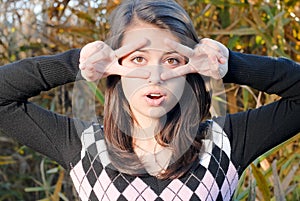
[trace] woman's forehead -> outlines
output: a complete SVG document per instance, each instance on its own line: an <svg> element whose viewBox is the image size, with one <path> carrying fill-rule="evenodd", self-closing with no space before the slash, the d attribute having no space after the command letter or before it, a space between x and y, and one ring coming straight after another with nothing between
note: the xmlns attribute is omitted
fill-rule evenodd
<svg viewBox="0 0 300 201"><path fill-rule="evenodd" d="M179 42L178 38L173 35L170 31L158 28L146 28L142 27L138 29L133 29L127 30L124 34L121 47L122 46L128 44L132 44L139 40L144 39L148 41L144 49L150 49L154 50L156 49L162 51L171 51L171 50L165 43L165 39L168 39L173 40Z"/></svg>

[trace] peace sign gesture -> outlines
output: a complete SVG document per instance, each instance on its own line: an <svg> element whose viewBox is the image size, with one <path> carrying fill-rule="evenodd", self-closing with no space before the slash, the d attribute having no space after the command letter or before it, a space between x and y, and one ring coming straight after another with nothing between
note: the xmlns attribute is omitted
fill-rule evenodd
<svg viewBox="0 0 300 201"><path fill-rule="evenodd" d="M227 72L228 68L228 63L229 51L225 46L218 42L211 39L206 38L201 40L199 44L196 45L194 49L188 47L177 42L166 39L165 42L167 46L179 53L185 56L189 59L187 64L178 67L170 70L166 72L162 73L161 78L164 80L170 79L176 77L182 76L191 73L198 73L202 75L211 77L218 80L224 77Z"/></svg>
<svg viewBox="0 0 300 201"><path fill-rule="evenodd" d="M148 41L144 39L132 44L130 44L123 46L115 51L111 49L112 48L102 41L96 41L88 44L83 47L81 51L80 56L79 62L80 62L79 68L81 69L81 73L84 78L88 81L95 81L102 78L106 77L110 75L118 75L127 77L144 78L148 78L150 73L142 69L134 69L123 66L119 64L119 59L140 48L146 45Z"/></svg>

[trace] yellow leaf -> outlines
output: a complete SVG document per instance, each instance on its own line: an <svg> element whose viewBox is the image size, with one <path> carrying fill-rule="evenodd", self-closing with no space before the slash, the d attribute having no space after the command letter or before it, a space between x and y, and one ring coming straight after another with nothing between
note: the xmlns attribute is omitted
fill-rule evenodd
<svg viewBox="0 0 300 201"><path fill-rule="evenodd" d="M8 160L10 161L0 161L0 166L5 165L7 165L17 163L13 160Z"/></svg>
<svg viewBox="0 0 300 201"><path fill-rule="evenodd" d="M264 200L267 200L265 201L271 200L271 199L268 183L265 177L259 169L253 164L251 164L252 172L256 180L257 184L257 185L263 196Z"/></svg>

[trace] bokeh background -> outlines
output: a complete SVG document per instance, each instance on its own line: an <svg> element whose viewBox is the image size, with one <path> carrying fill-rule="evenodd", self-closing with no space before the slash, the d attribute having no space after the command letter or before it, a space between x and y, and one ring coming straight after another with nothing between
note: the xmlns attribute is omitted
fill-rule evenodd
<svg viewBox="0 0 300 201"><path fill-rule="evenodd" d="M54 54L73 48L80 48L89 42L97 40L104 40L109 28L107 17L121 1L115 0L0 0L0 66L21 59L34 56ZM177 0L187 10L192 19L200 37L212 38L221 42L234 51L277 57L287 57L299 62L300 58L300 0L294 0L187 0ZM54 162L0 133L0 201L41 200L76 200L76 194L69 177L62 168ZM255 160L244 173L237 189L234 200L243 200L247 201L262 200L288 200L295 201L300 200L300 135L298 135ZM274 95L269 95L245 86L230 84L226 86L227 98L227 108L229 113L234 113L267 104L280 98ZM30 100L50 110L66 115L72 115L72 83L50 90ZM103 110L103 85L100 85L96 93L97 107L100 117Z"/></svg>

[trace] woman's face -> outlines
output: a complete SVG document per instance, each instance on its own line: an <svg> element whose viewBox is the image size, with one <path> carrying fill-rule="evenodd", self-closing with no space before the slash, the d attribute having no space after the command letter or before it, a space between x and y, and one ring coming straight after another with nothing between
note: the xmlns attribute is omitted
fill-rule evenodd
<svg viewBox="0 0 300 201"><path fill-rule="evenodd" d="M132 68L142 68L150 72L150 77L147 79L122 77L121 81L124 93L130 105L130 107L137 121L149 118L154 118L156 119L161 117L171 110L178 102L182 95L186 81L184 76L167 80L161 80L160 76L162 72L172 69L185 64L186 60L185 57L175 52L163 43L166 38L177 41L179 40L167 30L161 29L153 25L147 23L139 22L140 23L130 26L126 31L122 43L123 44L135 43L139 38L145 38L149 41L146 46L131 53L122 59L121 65Z"/></svg>

